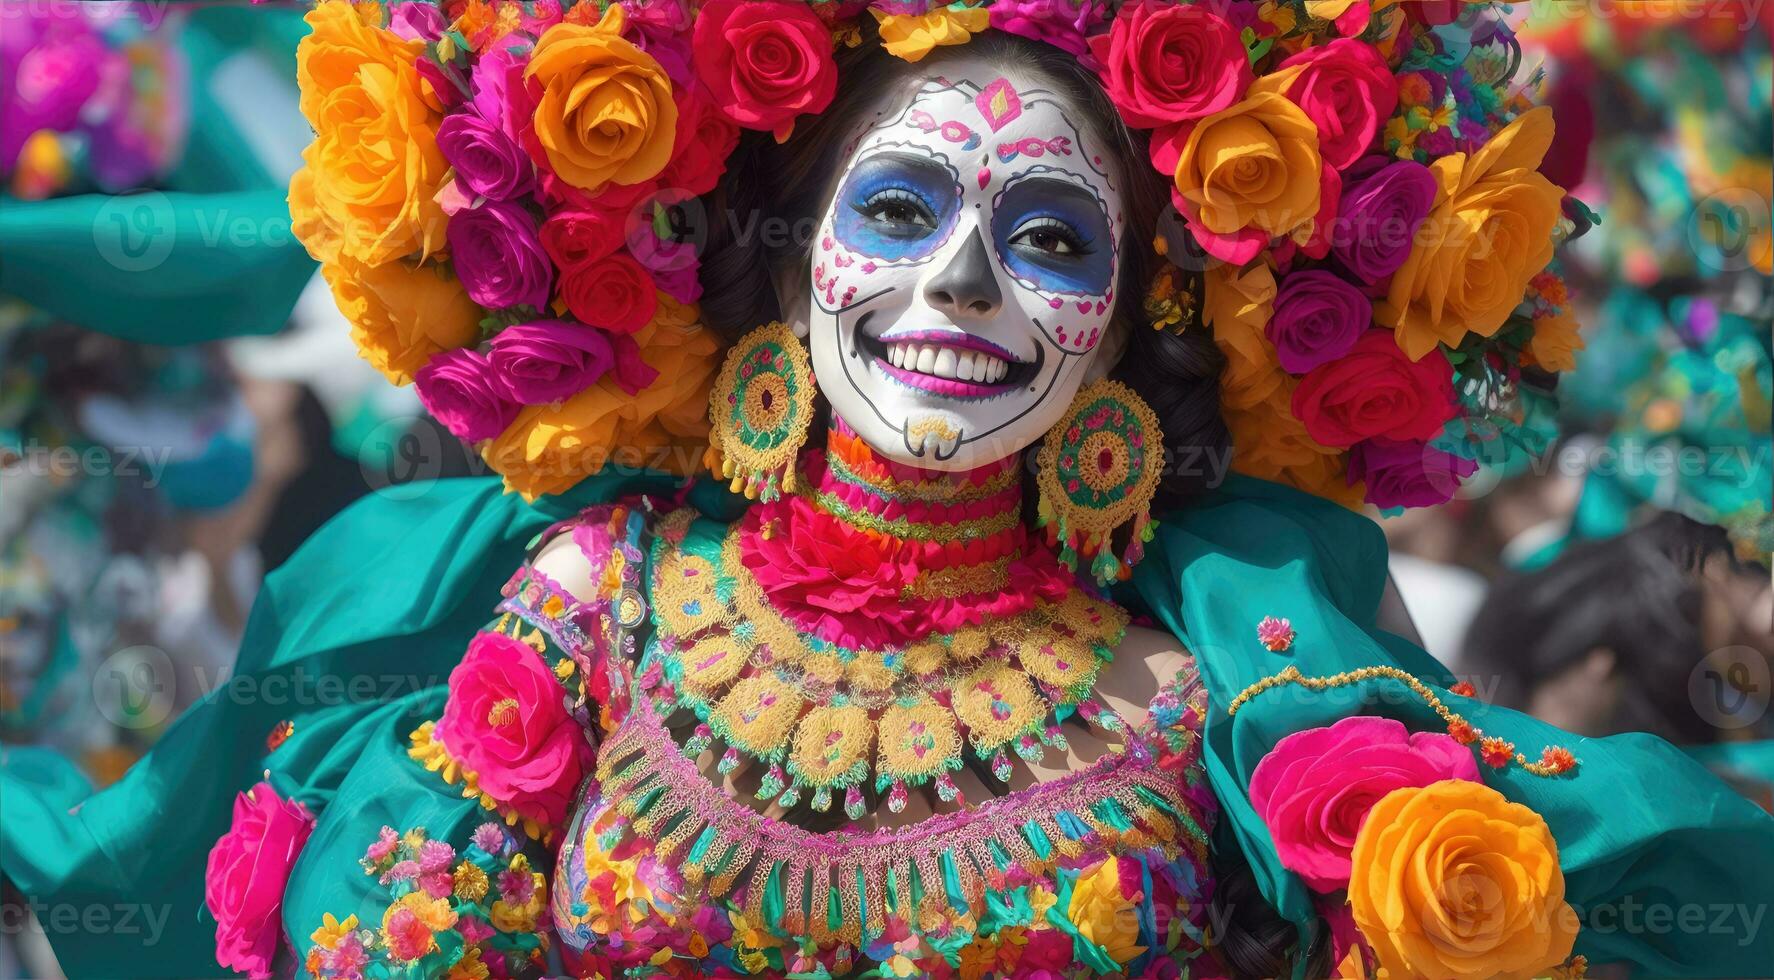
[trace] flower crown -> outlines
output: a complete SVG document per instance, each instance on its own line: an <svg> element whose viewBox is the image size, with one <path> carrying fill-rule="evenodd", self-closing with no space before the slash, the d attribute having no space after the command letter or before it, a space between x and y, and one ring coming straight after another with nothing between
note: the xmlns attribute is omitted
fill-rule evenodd
<svg viewBox="0 0 1774 980"><path fill-rule="evenodd" d="M716 335L699 326L696 254L671 236L670 206L714 188L744 128L787 137L800 117L825 111L840 83L834 49L860 43L866 13L888 52L913 61L986 30L1004 30L1060 47L1095 69L1127 124L1152 132L1152 163L1172 181L1171 199L1200 254L1172 249L1144 304L1155 329L1208 330L1230 362L1221 386L1238 469L1355 505L1410 506L1445 501L1490 446L1515 433L1523 366L1568 370L1579 343L1559 279L1546 271L1562 229L1562 192L1536 171L1552 140L1551 118L1513 78L1519 53L1491 0L1141 0L996 0L938 5L912 0L417 0L389 5L322 0L297 55L302 110L317 133L289 193L296 231L323 268L364 356L396 383L416 382L424 406L527 497L562 491L609 460L688 473L707 438L706 394L722 356Z"/></svg>

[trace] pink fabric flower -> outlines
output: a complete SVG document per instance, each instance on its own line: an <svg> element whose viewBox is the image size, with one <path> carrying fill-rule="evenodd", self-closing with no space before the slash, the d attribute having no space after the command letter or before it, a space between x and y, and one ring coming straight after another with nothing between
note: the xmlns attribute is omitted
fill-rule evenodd
<svg viewBox="0 0 1774 980"><path fill-rule="evenodd" d="M512 422L520 408L505 385L498 380L486 356L470 347L443 352L435 356L415 374L415 386L421 402L429 413L459 439L472 443L496 437Z"/></svg>
<svg viewBox="0 0 1774 980"><path fill-rule="evenodd" d="M1402 442L1383 439L1373 439L1355 444L1350 450L1346 475L1348 484L1365 483L1365 501L1383 509L1433 506L1450 500L1466 478L1476 472L1478 463L1432 447L1422 442Z"/></svg>
<svg viewBox="0 0 1774 980"><path fill-rule="evenodd" d="M1432 172L1413 160L1386 163L1383 157L1361 162L1342 194L1339 213L1330 244L1339 264L1362 281L1372 285L1393 274L1407 260L1418 231L1433 206L1438 188Z"/></svg>
<svg viewBox="0 0 1774 980"><path fill-rule="evenodd" d="M564 708L560 686L540 656L520 641L498 634L482 632L473 639L462 662L450 673L448 698L435 734L452 757L477 776L480 791L526 818L554 825L564 821L573 792L589 759L589 747L579 727Z"/></svg>
<svg viewBox="0 0 1774 980"><path fill-rule="evenodd" d="M1412 733L1398 720L1356 715L1329 726L1298 732L1283 738L1257 765L1249 784L1252 803L1269 830L1282 864L1300 875L1310 888L1325 893L1346 886L1351 872L1350 854L1364 818L1375 803L1395 789L1424 786L1446 779L1478 780L1478 769L1470 751L1444 733Z"/></svg>
<svg viewBox="0 0 1774 980"><path fill-rule="evenodd" d="M1254 78L1239 31L1206 5L1136 2L1123 7L1113 22L1109 35L1090 38L1089 49L1100 63L1104 88L1129 125L1139 128L1154 128L1203 118L1238 103Z"/></svg>
<svg viewBox="0 0 1774 980"><path fill-rule="evenodd" d="M1015 34L1052 45L1079 57L1087 67L1101 68L1089 50L1088 37L1095 32L1105 18L1106 5L1100 0L995 0L988 8L990 26L995 29Z"/></svg>
<svg viewBox="0 0 1774 980"><path fill-rule="evenodd" d="M528 405L544 404L567 398L591 386L612 367L614 356L608 334L597 329L569 321L545 320L508 326L493 338L487 358L492 373L517 402Z"/></svg>
<svg viewBox="0 0 1774 980"><path fill-rule="evenodd" d="M1276 84L1291 101L1298 105L1319 129L1321 156L1327 165L1338 169L1351 165L1365 153L1381 128L1397 107L1398 89L1395 76L1381 55L1369 44L1349 38L1338 38L1323 45L1309 48L1284 60L1263 82Z"/></svg>
<svg viewBox="0 0 1774 980"><path fill-rule="evenodd" d="M417 0L408 0L388 6L389 20L388 29L397 36L406 40L436 41L449 27L442 10L434 3Z"/></svg>
<svg viewBox="0 0 1774 980"><path fill-rule="evenodd" d="M255 980L269 977L282 935L281 906L290 871L314 827L314 819L302 804L281 798L268 783L261 782L235 799L231 827L210 850L205 877L205 902L216 923L216 959L221 965L250 975Z"/></svg>
<svg viewBox="0 0 1774 980"><path fill-rule="evenodd" d="M1314 269L1295 272L1283 279L1265 333L1274 346L1280 366L1291 374L1300 375L1347 353L1373 322L1372 301L1357 288L1329 270Z"/></svg>
<svg viewBox="0 0 1774 980"><path fill-rule="evenodd" d="M538 223L528 210L516 203L489 201L451 216L446 229L454 270L470 298L490 311L524 305L540 311L547 307L554 270L538 239Z"/></svg>
<svg viewBox="0 0 1774 980"><path fill-rule="evenodd" d="M786 139L798 114L823 112L836 93L837 73L829 28L803 3L766 0L712 0L701 7L696 19L692 42L694 69L719 108L733 122L745 128L772 132Z"/></svg>

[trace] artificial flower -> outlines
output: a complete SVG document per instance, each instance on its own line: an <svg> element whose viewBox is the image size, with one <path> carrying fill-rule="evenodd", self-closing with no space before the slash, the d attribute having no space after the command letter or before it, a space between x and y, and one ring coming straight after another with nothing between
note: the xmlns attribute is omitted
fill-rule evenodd
<svg viewBox="0 0 1774 980"><path fill-rule="evenodd" d="M1361 176L1346 181L1331 237L1331 249L1341 267L1362 282L1372 285L1393 274L1410 256L1418 230L1433 208L1438 186L1429 169L1414 161L1385 162L1381 156L1356 166Z"/></svg>
<svg viewBox="0 0 1774 980"><path fill-rule="evenodd" d="M568 397L588 387L613 366L614 355L609 337L604 331L578 323L556 320L541 320L507 327L492 338L487 358L491 371L515 402L527 405L543 404Z"/></svg>
<svg viewBox="0 0 1774 980"><path fill-rule="evenodd" d="M531 193L534 187L534 170L532 162L518 143L494 122L488 121L473 111L457 111L446 116L437 131L438 145L453 168L457 181L468 193L496 201L511 201Z"/></svg>
<svg viewBox="0 0 1774 980"><path fill-rule="evenodd" d="M561 278L560 293L563 304L582 322L616 333L632 334L648 323L657 307L657 292L652 277L634 258L622 251L584 265L564 270Z"/></svg>
<svg viewBox="0 0 1774 980"><path fill-rule="evenodd" d="M255 980L268 978L282 938L281 913L284 891L292 867L313 829L314 818L301 803L281 798L269 783L261 782L235 799L230 829L210 848L205 874L205 903L216 922L216 960L225 967L249 974Z"/></svg>
<svg viewBox="0 0 1774 980"><path fill-rule="evenodd" d="M1585 347L1580 334L1580 325L1575 316L1566 309L1555 314L1535 317L1533 321L1533 333L1528 346L1526 361L1550 371L1559 372L1576 370L1576 353Z"/></svg>
<svg viewBox="0 0 1774 980"><path fill-rule="evenodd" d="M1147 948L1139 944L1141 911L1138 906L1143 899L1137 889L1139 878L1136 873L1132 879L1135 886L1131 895L1124 882L1122 862L1134 859L1110 857L1105 859L1093 869L1082 873L1074 884L1066 913L1067 918L1076 928L1080 937L1099 946L1118 964L1128 964Z"/></svg>
<svg viewBox="0 0 1774 980"><path fill-rule="evenodd" d="M1292 273L1284 279L1275 299L1272 316L1265 331L1281 367L1292 374L1304 374L1347 353L1372 324L1372 305L1369 299L1345 279L1328 270L1312 269Z"/></svg>
<svg viewBox="0 0 1774 980"><path fill-rule="evenodd" d="M1414 361L1403 353L1389 332L1378 328L1364 332L1347 355L1313 369L1301 380L1291 399L1292 410L1316 441L1330 447L1348 447L1366 438L1381 437L1402 441L1433 439L1456 412L1448 360L1437 351Z"/></svg>
<svg viewBox="0 0 1774 980"><path fill-rule="evenodd" d="M418 0L405 0L388 6L388 30L404 40L436 41L449 27L442 11L435 3Z"/></svg>
<svg viewBox="0 0 1774 980"><path fill-rule="evenodd" d="M921 14L893 14L871 6L870 11L878 23L883 46L890 54L913 63L920 61L937 47L964 44L975 34L985 30L991 21L987 9L981 6L939 5Z"/></svg>
<svg viewBox="0 0 1774 980"><path fill-rule="evenodd" d="M699 81L678 92L679 117L677 133L671 161L660 176L661 187L667 192L661 197L668 197L673 189L689 197L699 196L713 190L726 168L727 159L737 147L740 134L739 127L718 110L707 90Z"/></svg>
<svg viewBox="0 0 1774 980"><path fill-rule="evenodd" d="M413 253L425 255L442 249L446 219L435 197L449 170L436 137L443 113L429 85L422 82L414 66L425 44L417 40L404 40L369 21L370 9L341 0L327 0L305 15L311 31L296 47L301 111L317 134L302 156L308 172L303 195L291 194L292 217L311 253L324 261L342 255L373 267Z"/></svg>
<svg viewBox="0 0 1774 980"><path fill-rule="evenodd" d="M711 0L698 11L692 42L695 71L718 107L733 122L743 128L773 132L779 140L787 138L798 115L823 112L837 91L837 67L832 55L830 31L806 5L765 0Z"/></svg>
<svg viewBox="0 0 1774 980"><path fill-rule="evenodd" d="M507 383L497 376L484 354L472 347L441 352L415 374L414 380L419 399L429 413L458 438L470 444L495 437L508 426L520 408Z"/></svg>
<svg viewBox="0 0 1774 980"><path fill-rule="evenodd" d="M1355 39L1340 38L1293 55L1252 84L1250 93L1271 92L1282 94L1300 107L1318 130L1320 155L1327 166L1339 169L1350 166L1367 152L1386 120L1391 117L1398 103L1397 81L1390 67L1371 45Z"/></svg>
<svg viewBox="0 0 1774 980"><path fill-rule="evenodd" d="M563 274L586 267L615 252L623 243L623 231L618 215L595 209L565 209L549 215L540 227L539 238L545 252Z"/></svg>
<svg viewBox="0 0 1774 980"><path fill-rule="evenodd" d="M441 267L393 262L373 268L341 255L339 262L322 264L321 271L342 314L351 325L351 335L361 355L395 385L404 385L438 353L474 344L484 313L467 295L460 282Z"/></svg>
<svg viewBox="0 0 1774 980"><path fill-rule="evenodd" d="M1288 235L1320 216L1327 181L1335 181L1335 173L1322 164L1317 128L1299 107L1281 94L1260 93L1196 123L1181 147L1176 165L1173 198L1201 246L1220 260L1242 265L1260 253L1274 237Z"/></svg>
<svg viewBox="0 0 1774 980"><path fill-rule="evenodd" d="M1328 727L1308 729L1284 737L1260 760L1251 777L1250 794L1253 805L1266 825L1283 866L1298 873L1313 890L1326 893L1343 887L1349 881L1351 849L1372 805L1396 788L1423 786L1446 779L1479 779L1472 753L1443 733L1411 733L1397 720L1368 716L1346 717Z"/></svg>
<svg viewBox="0 0 1774 980"><path fill-rule="evenodd" d="M1557 844L1541 815L1477 781L1447 780L1424 787L1397 789L1374 804L1354 843L1348 898L1356 922L1384 969L1396 976L1526 979L1543 975L1569 958L1580 922L1565 900L1565 879L1559 866Z"/></svg>
<svg viewBox="0 0 1774 980"><path fill-rule="evenodd" d="M1441 450L1423 442L1404 442L1375 438L1356 443L1350 450L1346 478L1351 483L1364 483L1367 502L1383 509L1434 506L1451 500L1463 481L1477 471L1477 462Z"/></svg>
<svg viewBox="0 0 1774 980"><path fill-rule="evenodd" d="M566 184L586 194L596 194L608 184L633 185L653 179L669 161L676 134L678 114L670 79L657 60L621 36L626 12L620 4L610 4L596 26L561 22L542 33L524 74L534 99L532 156Z"/></svg>
<svg viewBox="0 0 1774 980"><path fill-rule="evenodd" d="M1101 66L1089 49L1088 38L1096 33L1106 15L1107 5L1103 0L993 0L987 8L992 28L1046 43L1076 56L1087 66L1100 70Z"/></svg>
<svg viewBox="0 0 1774 980"><path fill-rule="evenodd" d="M453 759L475 775L478 789L497 803L541 824L554 825L564 821L572 794L589 759L589 748L578 725L563 707L559 685L543 660L522 642L501 634L477 633L463 659L450 675L448 698L434 734Z"/></svg>
<svg viewBox="0 0 1774 980"><path fill-rule="evenodd" d="M1238 30L1206 4L1131 3L1122 6L1107 35L1090 38L1089 47L1099 64L1104 89L1129 126L1149 129L1199 119L1227 110L1242 99L1254 76Z"/></svg>
<svg viewBox="0 0 1774 980"><path fill-rule="evenodd" d="M537 220L528 209L514 202L487 201L478 206L459 211L449 219L448 233L454 270L471 300L488 309L523 307L540 310L547 306L554 270L539 240Z"/></svg>
<svg viewBox="0 0 1774 980"><path fill-rule="evenodd" d="M1213 339L1228 361L1221 379L1222 398L1227 405L1244 409L1270 400L1287 379L1280 367L1273 345L1267 340L1266 329L1272 315L1277 286L1271 266L1265 260L1243 269L1224 263L1215 263L1205 272L1202 320L1213 332Z"/></svg>
<svg viewBox="0 0 1774 980"><path fill-rule="evenodd" d="M1560 218L1563 192L1537 171L1555 132L1550 109L1538 107L1523 114L1474 154L1457 153L1437 160L1430 166L1439 186L1434 209L1418 231L1411 254L1393 276L1387 295L1375 306L1378 321L1396 329L1397 342L1413 360L1422 358L1442 343L1456 348L1468 334L1492 337L1522 300L1531 279L1545 268L1553 256L1553 233Z"/></svg>

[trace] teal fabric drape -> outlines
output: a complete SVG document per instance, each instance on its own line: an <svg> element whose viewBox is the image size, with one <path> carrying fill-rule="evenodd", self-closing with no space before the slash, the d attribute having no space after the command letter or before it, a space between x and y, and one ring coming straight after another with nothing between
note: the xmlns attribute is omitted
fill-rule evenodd
<svg viewBox="0 0 1774 980"><path fill-rule="evenodd" d="M213 69L226 58L250 47L265 52L293 78L295 44L305 29L299 9L264 11L195 9L183 27L180 42L190 61L192 127L183 161L158 188L131 195L86 194L42 201L22 201L0 192L0 289L57 318L137 342L184 344L280 330L316 266L291 232L284 175L268 172L209 90Z"/></svg>
<svg viewBox="0 0 1774 980"><path fill-rule="evenodd" d="M201 909L204 856L227 827L232 796L262 777L266 736L279 721L294 721L295 732L278 752L274 785L312 808L358 807L352 831L309 842L289 902L322 909L359 869L351 861L380 826L426 821L442 832L479 818L469 803L398 758L391 747L412 723L436 710L449 671L536 533L589 503L634 490L671 491L667 478L638 475L591 478L567 495L530 505L501 492L495 480L454 480L394 489L363 500L328 524L268 581L250 619L235 682L206 696L123 781L68 811L79 792L37 752L0 755L0 869L42 907L131 905L172 910L162 933L51 934L69 976L211 976L221 972L212 960L213 924ZM1259 757L1284 734L1359 711L1385 713L1427 730L1439 724L1424 706L1382 682L1310 696L1288 688L1262 695L1230 719L1223 706L1248 684L1293 663L1309 675L1394 663L1439 686L1450 679L1424 652L1372 626L1386 569L1383 537L1367 519L1285 487L1239 478L1163 522L1129 594L1194 650L1212 695L1205 761L1228 826L1272 901L1295 923L1312 921L1304 886L1280 866L1243 790ZM1544 814L1559 842L1571 901L1591 916L1604 904L1756 908L1774 897L1774 821L1668 745L1643 735L1579 740L1519 714L1444 695L1477 724L1534 754L1544 744L1565 744L1582 760L1576 774L1547 780L1516 771L1486 772L1486 781ZM1585 929L1577 948L1598 961L1627 960L1657 975L1756 975L1774 960L1774 925L1758 919L1754 935L1673 930ZM1263 615L1288 616L1300 637L1288 653L1272 654L1256 642L1255 625ZM706 482L696 488L695 503L714 514L732 514L734 500Z"/></svg>

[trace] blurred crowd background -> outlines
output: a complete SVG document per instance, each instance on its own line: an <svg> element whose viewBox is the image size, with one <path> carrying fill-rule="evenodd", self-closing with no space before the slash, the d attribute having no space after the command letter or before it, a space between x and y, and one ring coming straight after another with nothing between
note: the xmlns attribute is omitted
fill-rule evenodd
<svg viewBox="0 0 1774 980"><path fill-rule="evenodd" d="M359 361L332 296L291 234L283 189L308 139L294 88L294 47L304 29L297 6L0 0L0 752L41 745L76 756L97 786L114 781L185 706L224 684L258 585L320 524L361 494L400 493L411 480L478 472L478 459L425 419L414 398ZM1423 644L1487 699L1519 707L1584 735L1648 730L1690 750L1763 805L1774 809L1774 626L1770 324L1774 319L1770 86L1774 14L1762 0L1538 0L1516 4L1524 61L1538 65L1561 132L1547 174L1590 206L1594 226L1562 256L1587 345L1553 401L1521 400L1479 478L1444 507L1381 518L1393 549L1393 578ZM0 935L0 977L53 975L47 947L12 915Z"/></svg>

